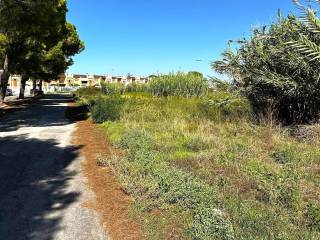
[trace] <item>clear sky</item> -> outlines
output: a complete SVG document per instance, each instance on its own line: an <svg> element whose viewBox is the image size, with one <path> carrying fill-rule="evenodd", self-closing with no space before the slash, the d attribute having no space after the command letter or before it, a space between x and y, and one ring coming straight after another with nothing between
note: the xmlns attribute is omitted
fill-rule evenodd
<svg viewBox="0 0 320 240"><path fill-rule="evenodd" d="M67 71L74 73L89 73L123 75L129 73L137 75L148 75L156 73L165 73L178 70L187 71L193 70L202 72L206 75L214 75L210 67L210 62L219 58L220 53L226 48L228 39L236 39L249 34L252 27L270 22L274 19L279 8L285 13L296 10L291 0L161 0L69 0L69 8L68 19L77 26L80 35L86 46L86 50L74 58L75 64ZM198 59L204 60L202 62L194 61Z"/></svg>

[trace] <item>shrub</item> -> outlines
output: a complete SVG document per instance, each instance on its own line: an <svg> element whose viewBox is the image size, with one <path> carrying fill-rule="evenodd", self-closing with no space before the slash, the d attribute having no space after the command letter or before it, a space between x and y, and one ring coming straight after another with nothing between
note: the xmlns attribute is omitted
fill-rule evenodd
<svg viewBox="0 0 320 240"><path fill-rule="evenodd" d="M172 73L165 75L158 76L153 78L149 84L149 88L151 93L155 96L184 96L182 97L202 96L207 95L209 87L208 83L201 75L193 74L186 74L182 72L175 73L177 74Z"/></svg>
<svg viewBox="0 0 320 240"><path fill-rule="evenodd" d="M130 149L131 151L135 151L138 149L142 148L146 150L150 150L152 147L154 143L153 144L153 139L148 135L147 134L140 131L132 131L125 133L121 140L120 145L122 148L126 149Z"/></svg>
<svg viewBox="0 0 320 240"><path fill-rule="evenodd" d="M84 87L86 88L81 88L76 91L75 93L77 97L83 97L96 96L101 94L102 93L100 88L92 87Z"/></svg>
<svg viewBox="0 0 320 240"><path fill-rule="evenodd" d="M297 16L288 16L287 18L279 17L277 22L273 23L269 26L264 26L253 30L251 38L238 41L234 41L240 44L235 52L229 49L223 53L223 60L213 62L213 68L220 73L227 74L234 79L234 85L242 91L249 99L254 110L258 117L272 114L274 118L284 124L301 124L318 122L320 117L320 103L319 58L310 48L317 49L320 42L319 33L312 29L320 27L318 26L319 19L316 15L315 11L308 7L304 8L300 8L309 12L308 16L305 16L303 21L298 20ZM293 46L298 48L294 51L289 50L288 42L294 42ZM305 40L304 47L301 46L301 40ZM301 57L301 51L303 51L306 57ZM311 23L309 17L313 18ZM309 61L314 57L314 61Z"/></svg>
<svg viewBox="0 0 320 240"><path fill-rule="evenodd" d="M226 221L226 217L221 210L204 205L199 205L196 211L196 213L193 217L193 222L191 230L192 235L194 240L205 240L218 239L225 240L234 239L231 223L228 221Z"/></svg>
<svg viewBox="0 0 320 240"><path fill-rule="evenodd" d="M250 104L244 97L242 97L235 93L231 93L222 91L218 92L215 92L209 95L205 98L199 103L199 107L204 116L210 120L233 120L246 118L246 119L250 118L251 113L251 109Z"/></svg>
<svg viewBox="0 0 320 240"><path fill-rule="evenodd" d="M95 123L102 123L109 120L114 121L120 118L121 112L123 105L123 101L120 97L116 96L111 96L113 97L103 98L101 97L97 99L95 103L91 108L91 114L92 118Z"/></svg>

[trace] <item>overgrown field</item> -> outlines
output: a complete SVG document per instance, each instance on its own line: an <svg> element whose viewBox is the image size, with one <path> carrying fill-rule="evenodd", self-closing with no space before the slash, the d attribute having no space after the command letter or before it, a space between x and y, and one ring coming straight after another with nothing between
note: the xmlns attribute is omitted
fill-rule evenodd
<svg viewBox="0 0 320 240"><path fill-rule="evenodd" d="M241 239L245 240L256 239L320 239L320 127L314 126L294 128L282 128L271 124L257 125L251 120L251 112L248 102L237 94L221 91L214 91L199 97L153 97L149 93L129 92L103 94L92 91L87 95L84 91L78 95L80 102L90 105L91 117L106 134L110 142L114 147L114 152L106 159L99 159L99 164L111 167L126 192L135 198L132 214L143 221L148 239L192 239L196 240L217 239Z"/></svg>

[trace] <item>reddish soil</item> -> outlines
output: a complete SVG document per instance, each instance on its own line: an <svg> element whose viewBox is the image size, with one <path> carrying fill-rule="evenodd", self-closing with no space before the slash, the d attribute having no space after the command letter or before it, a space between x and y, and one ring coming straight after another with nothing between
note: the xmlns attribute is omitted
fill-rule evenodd
<svg viewBox="0 0 320 240"><path fill-rule="evenodd" d="M98 166L96 156L106 156L110 151L110 147L107 143L104 133L100 132L94 124L87 120L82 120L77 123L77 129L74 135L74 144L83 146L81 152L85 159L82 166L84 173L88 180L88 185L95 195L95 200L85 205L85 206L93 209L100 213L102 217L102 223L111 239L116 240L136 240L144 239L141 227L137 221L129 216L128 211L132 203L132 199L122 191L120 186L117 181L108 168Z"/></svg>

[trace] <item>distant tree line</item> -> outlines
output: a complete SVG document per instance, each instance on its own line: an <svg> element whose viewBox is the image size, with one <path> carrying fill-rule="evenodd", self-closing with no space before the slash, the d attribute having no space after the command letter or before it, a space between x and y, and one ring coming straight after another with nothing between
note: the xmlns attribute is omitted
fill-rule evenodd
<svg viewBox="0 0 320 240"><path fill-rule="evenodd" d="M309 1L306 7L299 1L295 0L294 2L299 9L303 12L303 16L290 15L284 18L279 11L277 21L268 26L259 27L254 29L250 38L244 38L237 41L230 41L230 43L235 43L239 45L235 52L231 47L222 54L223 59L212 63L213 69L220 73L229 75L233 80L233 85L243 93L250 101L253 109L257 116L262 116L271 115L284 124L301 124L318 122L320 115L320 20L317 13L320 1Z"/></svg>
<svg viewBox="0 0 320 240"><path fill-rule="evenodd" d="M22 82L20 92L20 98L24 98L24 94L26 82L30 77L35 80L40 79L40 87L43 80L48 81L55 79L69 67L73 63L72 56L81 52L84 48L84 44L80 39L75 26L66 20L67 4L67 0L0 0L0 66L3 66L3 73L1 79L1 86L0 103L3 103L10 75L14 74L18 74L22 76Z"/></svg>

